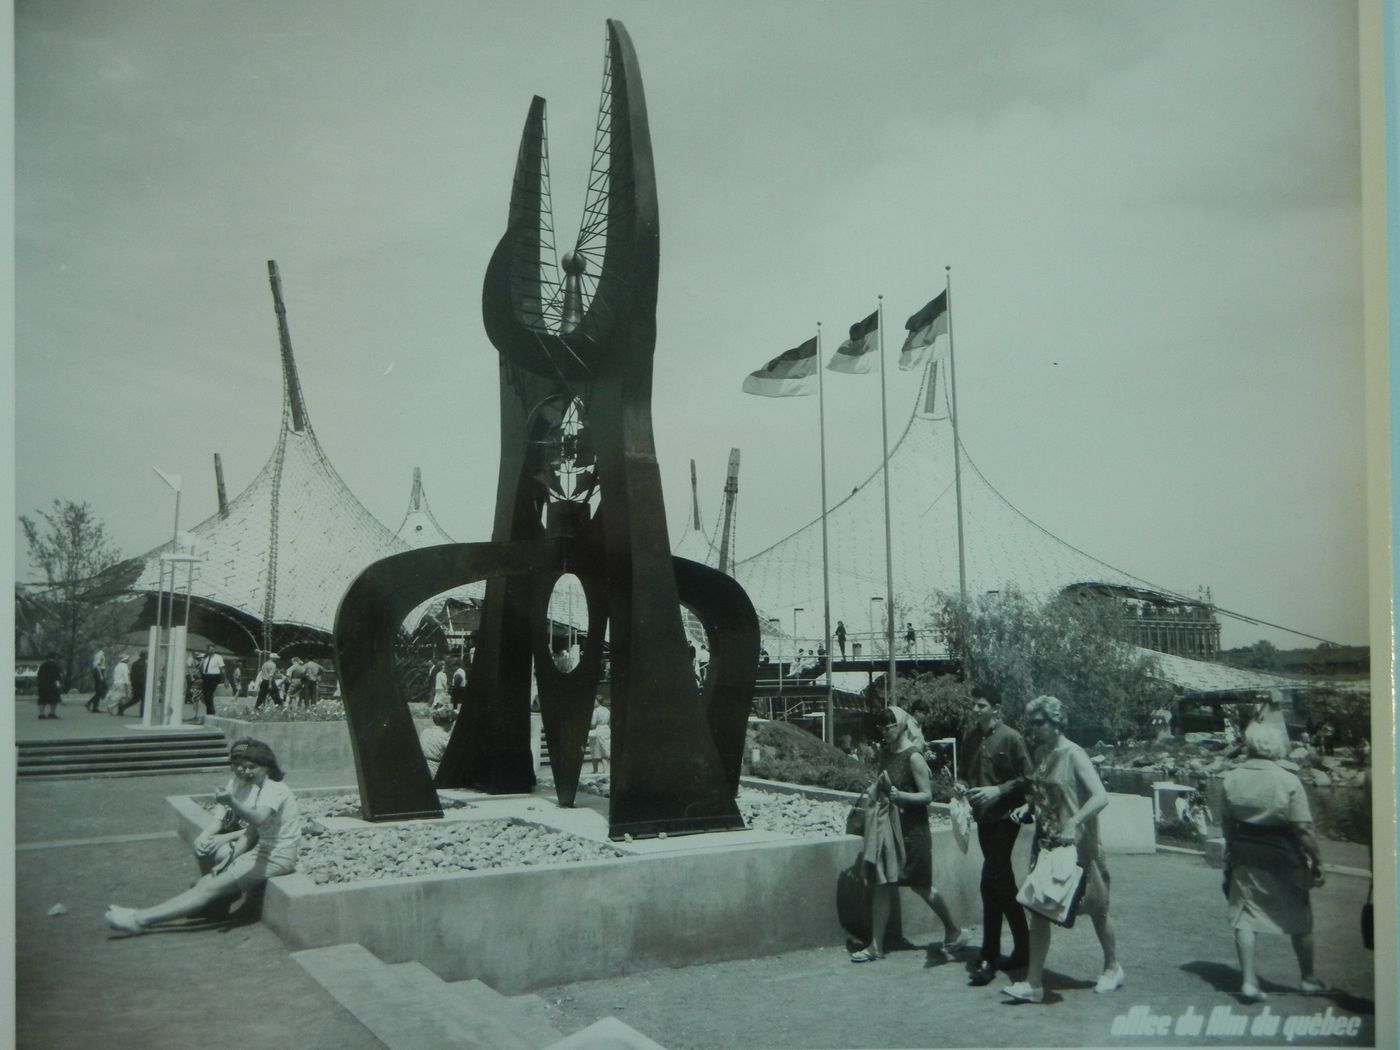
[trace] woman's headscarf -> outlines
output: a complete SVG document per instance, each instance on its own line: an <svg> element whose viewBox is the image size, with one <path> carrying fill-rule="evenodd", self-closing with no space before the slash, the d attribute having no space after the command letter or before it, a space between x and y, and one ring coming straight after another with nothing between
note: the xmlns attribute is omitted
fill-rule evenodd
<svg viewBox="0 0 1400 1050"><path fill-rule="evenodd" d="M925 749L926 745L919 723L905 710L896 706L891 706L886 709L887 713L885 724L893 723L899 726L900 731L892 749L897 752L913 746L921 752Z"/></svg>
<svg viewBox="0 0 1400 1050"><path fill-rule="evenodd" d="M275 781L281 781L284 775L270 746L263 742L252 738L244 738L234 743L230 751L230 762L241 759L265 768L268 772L268 777Z"/></svg>

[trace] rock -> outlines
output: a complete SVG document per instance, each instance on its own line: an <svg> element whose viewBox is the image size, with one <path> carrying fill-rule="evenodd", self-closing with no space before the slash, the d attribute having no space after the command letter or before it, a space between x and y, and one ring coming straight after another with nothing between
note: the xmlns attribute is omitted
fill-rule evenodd
<svg viewBox="0 0 1400 1050"><path fill-rule="evenodd" d="M1319 787L1328 787L1333 785L1332 777L1320 769L1310 770L1310 778L1313 785Z"/></svg>
<svg viewBox="0 0 1400 1050"><path fill-rule="evenodd" d="M1094 765L1099 766L1103 765L1106 761L1106 756L1101 754L1092 756L1091 761Z"/></svg>

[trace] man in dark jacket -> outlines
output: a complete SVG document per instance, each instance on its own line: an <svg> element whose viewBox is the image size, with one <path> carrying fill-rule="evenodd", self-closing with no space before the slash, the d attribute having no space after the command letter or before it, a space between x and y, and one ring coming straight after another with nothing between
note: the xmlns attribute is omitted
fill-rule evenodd
<svg viewBox="0 0 1400 1050"><path fill-rule="evenodd" d="M970 965L972 985L990 984L999 968L1007 970L1023 969L1028 963L1029 933L1024 911L1016 900L1017 888L1011 858L1021 826L1009 814L1024 801L1030 770L1030 759L1022 735L1001 721L1000 700L975 696L970 727L965 733L959 749L960 779L954 789L970 803L984 860L980 886L983 909L983 943L978 961ZM1003 919L1010 926L1014 947L1010 958L999 957Z"/></svg>
<svg viewBox="0 0 1400 1050"><path fill-rule="evenodd" d="M148 665L147 656L147 651L143 649L130 668L131 694L117 709L117 714L121 715L129 706L141 704L138 713L144 715L144 699Z"/></svg>

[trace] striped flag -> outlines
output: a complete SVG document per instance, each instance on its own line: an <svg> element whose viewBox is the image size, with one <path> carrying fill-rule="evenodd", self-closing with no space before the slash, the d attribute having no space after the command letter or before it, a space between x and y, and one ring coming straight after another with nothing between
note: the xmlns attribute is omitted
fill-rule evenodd
<svg viewBox="0 0 1400 1050"><path fill-rule="evenodd" d="M851 374L864 374L870 372L878 362L875 352L879 349L878 314L876 310L862 321L852 325L849 331L849 339L841 344L826 365L829 370Z"/></svg>
<svg viewBox="0 0 1400 1050"><path fill-rule="evenodd" d="M946 289L908 319L905 326L909 333L902 348L899 363L900 370L907 371L920 367L927 358L929 348L938 336L948 332L948 294Z"/></svg>
<svg viewBox="0 0 1400 1050"><path fill-rule="evenodd" d="M813 380L816 375L817 357L817 338L813 337L799 346L789 350L768 362L763 368L750 374L743 382L743 392L768 397L803 396L816 393L816 386Z"/></svg>

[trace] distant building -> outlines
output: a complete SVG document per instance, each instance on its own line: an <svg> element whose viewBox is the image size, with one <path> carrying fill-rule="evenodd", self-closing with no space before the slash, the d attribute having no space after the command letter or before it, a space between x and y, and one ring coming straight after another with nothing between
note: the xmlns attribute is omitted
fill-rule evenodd
<svg viewBox="0 0 1400 1050"><path fill-rule="evenodd" d="M1139 588L1107 583L1080 583L1065 587L1064 594L1113 598L1120 606L1130 642L1144 648L1167 654L1205 660L1219 659L1220 653L1220 626L1208 594L1203 600L1196 601Z"/></svg>

